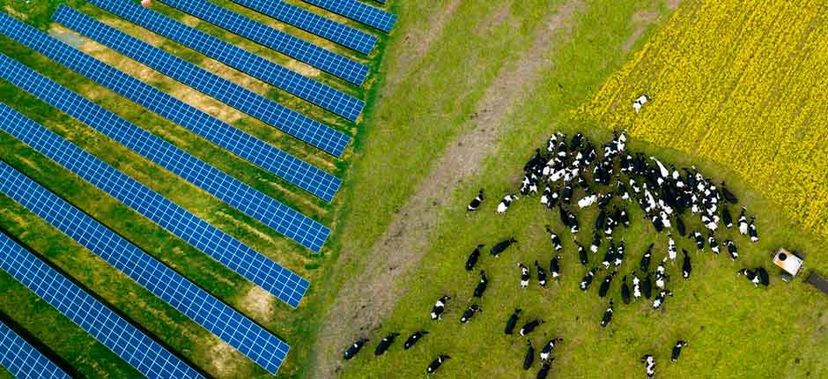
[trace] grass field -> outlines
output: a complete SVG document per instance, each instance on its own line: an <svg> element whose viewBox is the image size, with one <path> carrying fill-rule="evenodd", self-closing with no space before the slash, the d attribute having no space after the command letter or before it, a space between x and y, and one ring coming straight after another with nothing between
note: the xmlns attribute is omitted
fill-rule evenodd
<svg viewBox="0 0 828 379"><path fill-rule="evenodd" d="M607 302L575 289L583 273L567 237L561 285L518 291L516 262L549 261L550 251L543 224L563 231L556 213L546 213L534 199L519 200L506 217L494 217L495 198L516 188L522 165L553 131L583 132L597 143L609 137L609 128L626 125L608 117L584 117L583 109L603 116L593 96L624 96L631 90L611 86L632 71L628 66L660 50L653 46L679 27L676 23L701 4L689 1L673 16L675 2L640 0L626 2L545 0L486 2L439 0L431 2L390 2L400 21L371 62L375 74L367 90L354 92L370 103L360 124L345 123L312 108L307 111L356 137L352 151L341 160L319 155L254 120L186 90L90 43L83 49L291 153L348 179L332 205L296 193L295 189L156 116L123 105L123 99L3 39L4 52L218 166L239 174L243 181L330 225L335 232L320 255L314 256L206 194L4 83L0 83L0 99L64 136L310 280L311 289L299 310L290 309L125 207L5 135L0 134L0 158L44 184L287 341L293 349L277 377L422 378L427 363L441 352L453 356L437 376L442 378L493 377L535 377L521 369L526 340L502 336L503 323L515 307L524 308L524 318L543 317L547 322L531 337L536 348L553 336L563 336L552 378L604 378L610 369L620 377L644 376L638 357L647 352L657 354L659 377L828 377L828 368L822 356L828 347L826 299L804 285L773 282L769 290L758 290L733 274L741 266L767 265L766 253L783 245L809 252L807 265L828 272L828 263L819 250L826 240L789 219L774 196L729 161L651 139L634 123L631 147L682 165L694 164L711 177L724 180L758 216L761 243L752 246L738 236L744 259L734 264L723 256L694 255L694 278L669 283L675 294L662 311L654 312L645 304L617 305L616 318L606 331L597 325ZM263 370L5 197L0 196L0 227L9 231L209 375L225 377L265 377ZM131 368L2 272L0 309L87 377L134 377ZM457 321L479 276L461 269L467 255L476 243L490 244L513 234L521 242L497 261L486 256L480 261L492 280L480 313L468 326ZM84 11L272 97L303 107L300 102L179 46L147 34L78 1L68 1ZM633 214L634 227L624 232L629 256L621 272L629 272L647 244L655 241L659 257L666 245ZM403 352L400 341L381 359L371 354L377 340L392 330L406 334L423 327L432 333L414 349ZM30 15L30 22L47 30L50 11L59 1L0 1L5 10ZM279 62L289 62L283 57L160 5L159 10ZM373 338L365 352L349 363L339 362L344 348L360 335ZM454 297L442 322L433 324L426 316L435 299L446 292ZM463 207L481 186L490 197L480 213L468 218ZM668 365L670 345L680 337L690 343L679 364ZM658 115L660 95L640 120L646 122ZM216 1L261 21L275 23L225 1ZM349 87L323 75L323 80L344 89ZM674 278L679 276L678 267L667 268ZM678 243L692 252L689 240Z"/></svg>

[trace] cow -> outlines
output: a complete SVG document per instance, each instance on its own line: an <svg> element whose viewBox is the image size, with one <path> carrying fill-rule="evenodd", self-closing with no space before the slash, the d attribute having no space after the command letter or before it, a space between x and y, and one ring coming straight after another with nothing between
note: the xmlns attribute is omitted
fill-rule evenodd
<svg viewBox="0 0 828 379"><path fill-rule="evenodd" d="M619 217L619 221L623 224L625 228L629 228L630 224L630 219L625 207L620 210Z"/></svg>
<svg viewBox="0 0 828 379"><path fill-rule="evenodd" d="M633 277L633 296L636 301L642 296L641 289L641 281L640 279L635 272L632 273Z"/></svg>
<svg viewBox="0 0 828 379"><path fill-rule="evenodd" d="M560 251L563 247L560 239L557 234L552 231L548 224L545 228L551 239L553 247L556 252Z"/></svg>
<svg viewBox="0 0 828 379"><path fill-rule="evenodd" d="M604 256L602 263L605 269L608 269L611 263L615 261L616 253L614 242L610 242L610 245L607 250Z"/></svg>
<svg viewBox="0 0 828 379"><path fill-rule="evenodd" d="M769 286L769 276L767 271L762 267L759 267L755 270L760 282L763 286Z"/></svg>
<svg viewBox="0 0 828 379"><path fill-rule="evenodd" d="M653 355L647 354L641 358L641 362L645 364L646 374L648 379L650 379L654 377L655 373L655 359Z"/></svg>
<svg viewBox="0 0 828 379"><path fill-rule="evenodd" d="M640 271L644 272L648 272L651 261L653 244L651 243L641 258L639 267Z"/></svg>
<svg viewBox="0 0 828 379"><path fill-rule="evenodd" d="M408 337L404 343L404 350L407 350L414 346L422 337L430 333L429 332L424 330L423 330L419 331L415 331L412 335Z"/></svg>
<svg viewBox="0 0 828 379"><path fill-rule="evenodd" d="M481 204L484 199L483 189L480 189L476 197L468 204L467 208L467 212L473 212L478 210Z"/></svg>
<svg viewBox="0 0 828 379"><path fill-rule="evenodd" d="M616 268L622 264L624 256L625 250L625 242L623 239L619 244L617 249L616 250L614 264Z"/></svg>
<svg viewBox="0 0 828 379"><path fill-rule="evenodd" d="M471 254L469 256L465 264L465 268L467 271L471 271L475 268L474 267L479 259L481 252L481 248L485 246L482 244L478 244Z"/></svg>
<svg viewBox="0 0 828 379"><path fill-rule="evenodd" d="M614 311L614 306L613 299L610 299L609 306L605 312L602 318L601 323L601 327L605 327L611 322Z"/></svg>
<svg viewBox="0 0 828 379"><path fill-rule="evenodd" d="M725 185L725 182L722 182L721 187L721 191L723 196L725 200L732 204L736 204L738 203L738 199L733 193L729 191Z"/></svg>
<svg viewBox="0 0 828 379"><path fill-rule="evenodd" d="M725 240L724 243L727 248L728 252L731 257L731 259L735 261L738 257L738 251L734 241L730 240Z"/></svg>
<svg viewBox="0 0 828 379"><path fill-rule="evenodd" d="M560 277L561 273L559 262L561 259L561 255L557 255L551 259L550 262L550 274L554 280Z"/></svg>
<svg viewBox="0 0 828 379"><path fill-rule="evenodd" d="M605 210L601 210L598 215L595 222L594 227L595 230L602 230L605 228L607 215Z"/></svg>
<svg viewBox="0 0 828 379"><path fill-rule="evenodd" d="M464 311L464 312L460 320L461 323L465 323L469 322L474 315L479 312L482 312L482 310L478 305L474 304L470 306Z"/></svg>
<svg viewBox="0 0 828 379"><path fill-rule="evenodd" d="M562 191L561 198L562 202L567 204L571 204L571 198L574 191L574 189L571 183L567 182L564 186L564 187Z"/></svg>
<svg viewBox="0 0 828 379"><path fill-rule="evenodd" d="M694 239L698 250L703 250L704 248L705 239L701 233L697 231L693 231L688 237Z"/></svg>
<svg viewBox="0 0 828 379"><path fill-rule="evenodd" d="M541 287L545 287L547 282L546 281L546 273L544 269L544 268L539 265L538 261L535 261L536 271L537 269L538 275L538 283ZM555 260L554 257L553 260Z"/></svg>
<svg viewBox="0 0 828 379"><path fill-rule="evenodd" d="M666 296L673 296L672 292L667 290L663 290L661 291L660 291L653 303L653 309L658 309L663 305L666 298Z"/></svg>
<svg viewBox="0 0 828 379"><path fill-rule="evenodd" d="M625 304L629 304L631 301L631 297L630 290L627 283L627 276L625 275L622 279L621 292L622 300Z"/></svg>
<svg viewBox="0 0 828 379"><path fill-rule="evenodd" d="M579 230L579 224L577 218L573 213L569 212L568 215L568 220L566 225L570 227L570 232L573 234L577 234Z"/></svg>
<svg viewBox="0 0 828 379"><path fill-rule="evenodd" d="M746 215L745 217L746 208L743 207L737 222L738 224L739 230L741 235L747 235L748 231L748 223Z"/></svg>
<svg viewBox="0 0 828 379"><path fill-rule="evenodd" d="M714 234L711 230L708 235L708 246L710 246L711 251L717 255L720 253L720 249L717 241L715 238Z"/></svg>
<svg viewBox="0 0 828 379"><path fill-rule="evenodd" d="M658 266L656 270L656 287L660 289L664 289L665 285L666 277L666 269L664 265L665 261L666 262L667 259L666 256Z"/></svg>
<svg viewBox="0 0 828 379"><path fill-rule="evenodd" d="M527 288L529 283L530 277L530 272L528 267L521 263L518 263L518 267L520 268L521 272L520 287L523 288Z"/></svg>
<svg viewBox="0 0 828 379"><path fill-rule="evenodd" d="M639 113L643 106L645 104L651 100L647 95L642 95L635 100L633 104L633 107L636 114Z"/></svg>
<svg viewBox="0 0 828 379"><path fill-rule="evenodd" d="M544 321L538 318L538 319L533 320L523 325L523 326L519 331L520 336L525 336L530 333L538 326L544 323Z"/></svg>
<svg viewBox="0 0 828 379"><path fill-rule="evenodd" d="M517 195L513 194L507 194L501 201L498 205L496 210L497 214L505 214L505 213L508 209L513 201L514 201L520 198Z"/></svg>
<svg viewBox="0 0 828 379"><path fill-rule="evenodd" d="M748 226L748 233L750 237L751 242L755 243L759 241L758 234L755 224L755 216L752 216L750 222Z"/></svg>
<svg viewBox="0 0 828 379"><path fill-rule="evenodd" d="M596 230L593 234L593 239L591 244L590 249L593 253L597 253L599 246L600 248L601 242L601 237Z"/></svg>
<svg viewBox="0 0 828 379"><path fill-rule="evenodd" d="M519 242L514 238L510 238L499 242L492 247L490 251L490 254L497 257L513 244Z"/></svg>
<svg viewBox="0 0 828 379"><path fill-rule="evenodd" d="M527 340L527 351L524 359L523 368L525 370L529 370L534 360L535 350L533 346L532 345L530 340Z"/></svg>
<svg viewBox="0 0 828 379"><path fill-rule="evenodd" d="M677 252L676 245L675 241L674 241L671 236L671 232L667 234L668 238L668 256L671 261L676 259L677 257Z"/></svg>
<svg viewBox="0 0 828 379"><path fill-rule="evenodd" d="M674 346L672 350L671 357L671 361L676 363L681 353L682 348L686 347L687 346L687 342L682 340L679 340Z"/></svg>
<svg viewBox="0 0 828 379"><path fill-rule="evenodd" d="M551 369L550 363L555 360L552 357L549 362L543 362L542 366L538 373L536 377L536 379L546 379Z"/></svg>
<svg viewBox="0 0 828 379"><path fill-rule="evenodd" d="M374 352L375 356L380 356L384 354L388 350L395 339L400 333L391 333L382 339L377 346Z"/></svg>
<svg viewBox="0 0 828 379"><path fill-rule="evenodd" d="M593 280L593 278L598 269L594 268L587 272L587 273L583 278L579 285L579 286L582 291L586 291L591 284Z"/></svg>
<svg viewBox="0 0 828 379"><path fill-rule="evenodd" d="M761 281L761 279L757 274L755 271L750 270L746 268L744 268L738 271L737 272L737 276L739 275L743 275L755 285L753 286L758 286Z"/></svg>
<svg viewBox="0 0 828 379"><path fill-rule="evenodd" d="M345 351L343 356L345 360L349 360L353 358L357 353L359 353L364 346L370 339L364 338L360 338Z"/></svg>
<svg viewBox="0 0 828 379"><path fill-rule="evenodd" d="M588 264L588 255L584 246L580 244L576 239L575 242L576 246L577 245L578 249L578 253L579 259L581 264L585 266Z"/></svg>
<svg viewBox="0 0 828 379"><path fill-rule="evenodd" d="M722 220L726 227L729 229L733 227L733 223L731 214L728 209L727 205L723 205L722 208Z"/></svg>
<svg viewBox="0 0 828 379"><path fill-rule="evenodd" d="M607 275L601 284L599 288L599 297L605 297L608 291L612 281L615 276L616 274L617 276L617 270L612 273Z"/></svg>
<svg viewBox="0 0 828 379"><path fill-rule="evenodd" d="M642 283L641 289L643 294L646 299L650 299L651 298L652 288L651 279L651 275L648 271L647 274L644 279Z"/></svg>
<svg viewBox="0 0 828 379"><path fill-rule="evenodd" d="M682 277L685 279L689 279L692 270L691 261L687 251L684 249L682 249L683 254L684 254L682 270Z"/></svg>
<svg viewBox="0 0 828 379"><path fill-rule="evenodd" d="M522 310L518 307L509 318L506 325L505 330L505 334L508 335L512 335L517 322L519 317L519 315Z"/></svg>
<svg viewBox="0 0 828 379"><path fill-rule="evenodd" d="M428 365L427 370L426 369L427 374L431 374L435 372L445 361L451 358L450 356L441 354Z"/></svg>
<svg viewBox="0 0 828 379"><path fill-rule="evenodd" d="M546 344L545 344L540 353L540 360L544 362L551 362L550 356L554 349L556 345L559 345L564 340L561 338L555 338L551 340Z"/></svg>
<svg viewBox="0 0 828 379"><path fill-rule="evenodd" d="M438 299L438 300L433 307L431 313L431 320L440 320L443 313L444 313L447 300L450 300L450 296L445 295Z"/></svg>
<svg viewBox="0 0 828 379"><path fill-rule="evenodd" d="M686 235L686 230L685 225L682 220L678 214L676 214L675 222L676 226L676 229L678 233L681 237L685 237Z"/></svg>
<svg viewBox="0 0 828 379"><path fill-rule="evenodd" d="M479 282L475 288L473 293L473 297L480 298L482 298L483 295L486 289L487 289L488 281L487 277L484 270L481 270L480 273L481 278Z"/></svg>

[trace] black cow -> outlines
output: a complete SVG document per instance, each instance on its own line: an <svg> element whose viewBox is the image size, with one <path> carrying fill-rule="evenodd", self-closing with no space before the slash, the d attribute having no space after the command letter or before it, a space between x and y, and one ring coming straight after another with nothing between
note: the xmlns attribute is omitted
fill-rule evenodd
<svg viewBox="0 0 828 379"><path fill-rule="evenodd" d="M760 282L763 286L768 286L769 284L769 276L767 271L762 267L758 267L756 270L756 273L759 278Z"/></svg>
<svg viewBox="0 0 828 379"><path fill-rule="evenodd" d="M564 340L561 338L555 338L551 340L546 344L545 344L541 351L540 356L540 360L544 362L551 362L552 358L550 356L554 349L556 345L560 344Z"/></svg>
<svg viewBox="0 0 828 379"><path fill-rule="evenodd" d="M630 289L627 283L627 275L622 278L621 292L622 300L625 304L629 304L631 300L631 296Z"/></svg>
<svg viewBox="0 0 828 379"><path fill-rule="evenodd" d="M653 306L654 309L658 309L663 305L666 298L666 296L673 296L671 291L665 290L661 290L654 301Z"/></svg>
<svg viewBox="0 0 828 379"><path fill-rule="evenodd" d="M364 347L365 343L370 340L366 338L360 338L345 351L344 356L344 360L350 360Z"/></svg>
<svg viewBox="0 0 828 379"><path fill-rule="evenodd" d="M497 257L513 244L519 242L514 238L510 238L497 243L490 249L490 254Z"/></svg>
<svg viewBox="0 0 828 379"><path fill-rule="evenodd" d="M641 362L645 364L646 371L647 377L649 379L654 377L655 373L655 359L653 355L647 354L648 355L644 355L641 359Z"/></svg>
<svg viewBox="0 0 828 379"><path fill-rule="evenodd" d="M602 327L606 327L611 321L613 316L614 310L614 306L613 299L610 299L609 306L602 317L601 324Z"/></svg>
<svg viewBox="0 0 828 379"><path fill-rule="evenodd" d="M462 316L460 321L461 323L465 323L469 322L472 317L478 312L482 312L482 310L478 305L474 304L467 308L464 312Z"/></svg>
<svg viewBox="0 0 828 379"><path fill-rule="evenodd" d="M654 245L654 244L651 243L648 247L641 259L639 268L641 272L648 272L652 257L652 249Z"/></svg>
<svg viewBox="0 0 828 379"><path fill-rule="evenodd" d="M738 271L737 272L737 276L739 275L743 275L755 285L753 286L758 286L758 285L761 281L761 280L755 271L750 270L746 268L744 268Z"/></svg>
<svg viewBox="0 0 828 379"><path fill-rule="evenodd" d="M682 348L686 347L688 343L682 340L679 340L674 346L672 350L671 357L671 361L676 363L681 353Z"/></svg>
<svg viewBox="0 0 828 379"><path fill-rule="evenodd" d="M594 268L587 272L587 273L582 280L579 286L582 291L586 291L588 289L592 282L594 276L597 271L597 268Z"/></svg>
<svg viewBox="0 0 828 379"><path fill-rule="evenodd" d="M414 346L423 336L429 334L429 333L430 332L422 330L424 331L418 331L414 332L411 336L408 337L404 343L404 349L407 350Z"/></svg>
<svg viewBox="0 0 828 379"><path fill-rule="evenodd" d="M617 273L617 270L612 273L607 275L601 284L599 288L599 297L605 297L608 291L611 284L611 282Z"/></svg>
<svg viewBox="0 0 828 379"><path fill-rule="evenodd" d="M535 261L535 265L538 273L538 283L541 287L545 287L547 282L546 281L546 273L544 269L544 268L539 265L538 261ZM555 260L554 257L553 260Z"/></svg>
<svg viewBox="0 0 828 379"><path fill-rule="evenodd" d="M522 310L518 307L509 318L506 325L505 330L505 334L508 335L512 335L517 322L519 317L519 314Z"/></svg>
<svg viewBox="0 0 828 379"><path fill-rule="evenodd" d="M551 369L550 363L555 360L552 357L549 362L543 362L542 366L536 377L536 379L546 379Z"/></svg>
<svg viewBox="0 0 828 379"><path fill-rule="evenodd" d="M382 339L376 348L374 353L376 357L377 356L383 355L390 347L394 341L397 336L399 336L399 333L391 333Z"/></svg>
<svg viewBox="0 0 828 379"><path fill-rule="evenodd" d="M727 228L732 228L733 226L733 222L731 213L729 211L727 206L723 204L721 207L722 207L722 220L724 224Z"/></svg>
<svg viewBox="0 0 828 379"><path fill-rule="evenodd" d="M560 266L559 262L561 258L560 254L555 256L550 261L550 274L554 280L560 277Z"/></svg>
<svg viewBox="0 0 828 379"><path fill-rule="evenodd" d="M544 321L538 318L538 319L533 320L523 325L519 332L520 336L525 336L530 333L538 326L544 323Z"/></svg>
<svg viewBox="0 0 828 379"><path fill-rule="evenodd" d="M685 237L686 235L686 229L684 224L681 218L676 214L675 224L676 228L677 231L680 236Z"/></svg>
<svg viewBox="0 0 828 379"><path fill-rule="evenodd" d="M481 270L480 275L481 275L481 279L477 285L474 290L473 297L480 298L482 297L486 289L487 289L488 281L487 277L484 270Z"/></svg>
<svg viewBox="0 0 828 379"><path fill-rule="evenodd" d="M480 189L476 197L468 204L467 209L468 212L472 212L478 210L483 200L484 200L483 189Z"/></svg>
<svg viewBox="0 0 828 379"><path fill-rule="evenodd" d="M527 344L528 348L524 359L523 368L525 370L529 370L534 360L535 349L533 347L530 340L527 340Z"/></svg>
<svg viewBox="0 0 828 379"><path fill-rule="evenodd" d="M683 254L684 254L682 270L682 277L687 280L690 276L692 270L691 261L687 251L684 249L682 249Z"/></svg>
<svg viewBox="0 0 828 379"><path fill-rule="evenodd" d="M598 215L595 222L595 230L603 230L605 226L607 216L605 211L601 210Z"/></svg>
<svg viewBox="0 0 828 379"><path fill-rule="evenodd" d="M476 246L476 247L473 251L469 256L465 264L465 269L468 271L472 271L478 260L480 256L482 247L484 247L483 243Z"/></svg>
<svg viewBox="0 0 828 379"><path fill-rule="evenodd" d="M435 359L430 363L426 370L427 374L431 374L435 372L445 361L451 358L450 356L441 354Z"/></svg>
<svg viewBox="0 0 828 379"><path fill-rule="evenodd" d="M642 283L641 288L643 294L646 299L650 299L651 298L652 290L651 273L647 271L647 274L644 279Z"/></svg>
<svg viewBox="0 0 828 379"><path fill-rule="evenodd" d="M445 295L438 299L438 300L433 307L431 313L431 320L439 320L444 312L447 301L450 300L450 296Z"/></svg>
<svg viewBox="0 0 828 379"><path fill-rule="evenodd" d="M579 259L582 265L587 265L588 263L588 255L583 245L581 245L576 239L575 243L578 247L578 251Z"/></svg>
<svg viewBox="0 0 828 379"><path fill-rule="evenodd" d="M738 198L731 192L726 187L724 182L722 182L721 187L721 191L723 196L725 200L732 204L737 204L738 202Z"/></svg>

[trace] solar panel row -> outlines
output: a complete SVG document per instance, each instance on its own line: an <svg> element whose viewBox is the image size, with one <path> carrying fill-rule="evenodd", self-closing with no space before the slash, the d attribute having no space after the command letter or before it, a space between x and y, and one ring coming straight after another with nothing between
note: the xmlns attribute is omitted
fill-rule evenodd
<svg viewBox="0 0 828 379"><path fill-rule="evenodd" d="M167 142L142 129L11 59L0 53L0 76L19 87L149 159L218 198L317 253L330 232L327 227L220 171Z"/></svg>
<svg viewBox="0 0 828 379"><path fill-rule="evenodd" d="M280 0L265 1L257 0L230 0L236 3L280 21L291 25L341 45L368 55L373 49L377 41L376 37L372 35L351 27L326 18L296 6L284 2Z"/></svg>
<svg viewBox="0 0 828 379"><path fill-rule="evenodd" d="M200 378L201 375L163 347L55 270L27 251L4 234L0 233L0 268L5 271L71 320L148 378L153 379L186 378ZM0 160L0 188L5 192L6 188L15 187L23 175Z"/></svg>
<svg viewBox="0 0 828 379"><path fill-rule="evenodd" d="M56 379L69 378L71 377L62 370L5 324L0 321L0 365L7 369L13 376L19 379L33 379L37 378L50 379Z"/></svg>
<svg viewBox="0 0 828 379"><path fill-rule="evenodd" d="M306 280L262 255L162 196L65 140L50 141L34 138L26 141L31 146L98 187L192 245L292 306L296 307L306 291L309 284ZM84 122L112 128L117 132L138 129L124 120L71 92L29 69L0 54L0 74L7 80ZM218 191L226 191L238 201L256 202L252 190L234 189L228 179L216 183ZM162 160L182 164L181 156L172 149L159 150L151 144L151 139L143 136L134 140L147 146ZM204 169L203 162L193 164L184 164L179 168L191 171L200 177L212 177L218 174ZM290 228L305 227L291 219L284 227Z"/></svg>
<svg viewBox="0 0 828 379"><path fill-rule="evenodd" d="M26 24L0 12L0 32L36 51L66 66L159 114L249 161L325 200L330 202L341 184L340 179L296 158L197 109L79 51Z"/></svg>
<svg viewBox="0 0 828 379"><path fill-rule="evenodd" d="M237 14L231 11L204 0L163 0L166 4L250 40L332 74L356 85L361 86L369 72L369 67L273 28ZM141 7L133 3L116 2L109 0L91 0L106 3L108 7L116 6L126 8L138 7L132 13L133 17L131 21L143 25L157 21L150 18L150 13L165 20L165 17L146 8Z"/></svg>
<svg viewBox="0 0 828 379"><path fill-rule="evenodd" d="M15 186L4 191L8 196L54 226L128 276L179 311L247 356L270 373L277 372L289 349L288 345L264 329L135 246L114 232L30 179L23 176ZM69 155L82 154L77 147L68 143L57 135L5 105L0 103L0 117L4 130L28 144L50 146L54 149L79 150Z"/></svg>
<svg viewBox="0 0 828 379"><path fill-rule="evenodd" d="M302 0L308 3L341 15L388 33L391 31L396 21L395 15L356 0Z"/></svg>
<svg viewBox="0 0 828 379"><path fill-rule="evenodd" d="M287 114L288 109L247 89L189 63L179 58L62 4L53 15L53 20L142 63L195 88L267 123L276 126ZM152 31L286 91L352 121L358 117L364 105L363 101L272 62L205 33L167 18L164 28ZM278 112L269 111L273 107L280 107ZM296 117L305 117L293 111Z"/></svg>

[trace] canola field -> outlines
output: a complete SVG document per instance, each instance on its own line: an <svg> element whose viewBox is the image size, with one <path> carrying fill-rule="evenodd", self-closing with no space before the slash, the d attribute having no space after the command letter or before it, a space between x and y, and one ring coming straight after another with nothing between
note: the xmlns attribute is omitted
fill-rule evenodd
<svg viewBox="0 0 828 379"><path fill-rule="evenodd" d="M590 102L579 110L579 116L613 129L625 128L635 138L712 160L721 165L729 167L781 207L791 218L822 237L828 236L828 224L821 221L828 217L828 93L825 79L828 75L828 16L824 2L812 0L795 1L763 0L759 1L706 1L685 3L662 30L650 39L629 63L606 82ZM637 115L633 109L632 102L643 93L653 98Z"/></svg>

